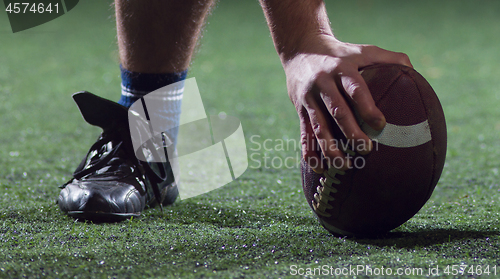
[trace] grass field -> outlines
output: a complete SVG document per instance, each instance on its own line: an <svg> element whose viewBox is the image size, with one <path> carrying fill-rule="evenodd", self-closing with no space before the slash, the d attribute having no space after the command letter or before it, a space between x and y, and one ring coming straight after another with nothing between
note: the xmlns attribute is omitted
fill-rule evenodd
<svg viewBox="0 0 500 279"><path fill-rule="evenodd" d="M380 238L341 238L330 235L317 223L302 194L299 169L265 166L264 156L271 158L296 157L299 149L295 146L269 151L250 151L266 139L274 140L298 139L298 119L286 93L284 74L275 52L257 1L221 1L211 17L190 73L197 80L208 114L216 114L222 111L241 119L249 150L249 169L236 181L204 195L180 201L162 212L158 209L147 210L141 218L115 224L94 224L77 222L61 213L55 202L59 192L58 186L66 182L99 133L99 129L91 127L84 122L70 96L76 91L87 90L118 101L120 83L113 14L108 1L82 1L70 13L46 24L13 35L5 12L0 11L0 241L0 277L98 278L153 277L180 278L266 278L291 277L297 268L351 268L359 265L381 270L415 272L439 269L439 276L452 276L453 265L474 265L474 275L468 267L464 273L474 278L480 270L491 272L478 277L498 277L500 273L500 81L500 1L441 0L437 1L328 1L328 10L338 39L355 43L368 43L409 54L415 68L427 78L442 101L448 124L448 155L442 177L431 199L416 216L400 227Z"/></svg>

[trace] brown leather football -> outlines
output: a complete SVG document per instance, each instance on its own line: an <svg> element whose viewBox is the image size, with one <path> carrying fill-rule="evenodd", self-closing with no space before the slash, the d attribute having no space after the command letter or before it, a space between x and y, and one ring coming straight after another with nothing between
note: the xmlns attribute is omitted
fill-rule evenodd
<svg viewBox="0 0 500 279"><path fill-rule="evenodd" d="M377 132L364 123L360 123L361 128L372 140L374 144L372 152L364 156L351 152L353 167L344 172L331 168L323 174L316 174L303 159L301 165L303 190L307 201L324 227L332 233L343 235L372 235L389 231L403 224L417 213L430 197L440 177L445 162L447 139L445 118L441 105L434 91L429 84L421 75L411 68L399 65L382 64L364 68L361 73L366 82L376 104L386 118L387 124L383 130ZM335 137L344 141L345 139L336 125L332 125Z"/></svg>

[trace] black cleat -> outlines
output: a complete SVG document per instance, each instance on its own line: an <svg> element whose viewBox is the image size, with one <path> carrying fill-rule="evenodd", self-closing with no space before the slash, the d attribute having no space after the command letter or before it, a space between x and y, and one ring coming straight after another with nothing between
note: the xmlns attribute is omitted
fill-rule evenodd
<svg viewBox="0 0 500 279"><path fill-rule="evenodd" d="M73 174L73 178L61 187L62 189L58 198L58 205L63 212L75 218L97 222L114 222L139 216L147 205L152 206L156 204L167 205L173 203L178 195L178 191L169 162L163 163L148 163L137 159L134 150L131 139L128 121L127 108L113 102L94 95L88 92L80 92L73 95L83 117L90 124L102 128L103 132Z"/></svg>

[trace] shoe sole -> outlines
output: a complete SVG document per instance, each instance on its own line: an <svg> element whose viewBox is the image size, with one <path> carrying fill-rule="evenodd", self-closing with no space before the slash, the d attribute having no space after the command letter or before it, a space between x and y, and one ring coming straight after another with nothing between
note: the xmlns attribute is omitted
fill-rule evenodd
<svg viewBox="0 0 500 279"><path fill-rule="evenodd" d="M70 211L66 213L72 217L78 220L83 221L91 221L95 223L100 223L118 222L130 219L135 217L139 217L141 213L109 213L99 212L77 211Z"/></svg>

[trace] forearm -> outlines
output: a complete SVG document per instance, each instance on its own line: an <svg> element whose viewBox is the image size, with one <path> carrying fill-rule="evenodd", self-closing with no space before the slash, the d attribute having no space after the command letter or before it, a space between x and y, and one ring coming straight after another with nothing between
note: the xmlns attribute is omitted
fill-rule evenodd
<svg viewBox="0 0 500 279"><path fill-rule="evenodd" d="M322 35L333 35L329 22L324 2L321 0L260 0L273 40L276 49L283 63L286 63L288 60L304 50L308 42L313 36Z"/></svg>

